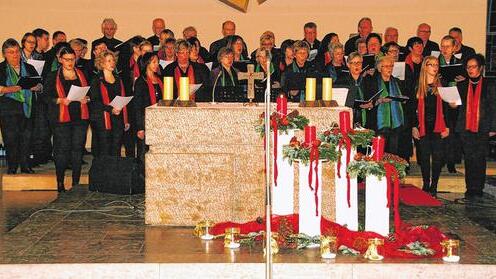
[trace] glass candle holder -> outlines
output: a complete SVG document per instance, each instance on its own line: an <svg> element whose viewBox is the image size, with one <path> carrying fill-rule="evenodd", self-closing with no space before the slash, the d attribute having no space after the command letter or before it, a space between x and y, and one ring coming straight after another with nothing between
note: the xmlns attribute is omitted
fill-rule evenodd
<svg viewBox="0 0 496 279"><path fill-rule="evenodd" d="M320 249L321 257L325 259L333 259L336 257L337 251L336 245L337 243L337 238L334 236L328 236L322 235L320 238Z"/></svg>
<svg viewBox="0 0 496 279"><path fill-rule="evenodd" d="M384 245L384 240L379 238L371 238L373 239L368 239L368 245L369 245L367 250L365 253L364 258L365 258L372 261L379 261L383 259L384 257L378 253L378 246L383 245Z"/></svg>
<svg viewBox="0 0 496 279"><path fill-rule="evenodd" d="M212 240L214 237L214 235L210 234L210 230L214 225L214 223L208 219L197 224L197 226L195 229L195 234L201 238L203 240Z"/></svg>
<svg viewBox="0 0 496 279"><path fill-rule="evenodd" d="M235 249L240 247L240 229L238 228L227 228L225 229L224 246L226 248Z"/></svg>
<svg viewBox="0 0 496 279"><path fill-rule="evenodd" d="M441 242L442 249L443 255L443 261L448 262L459 262L460 258L459 254L459 250L460 244L459 240L448 239Z"/></svg>

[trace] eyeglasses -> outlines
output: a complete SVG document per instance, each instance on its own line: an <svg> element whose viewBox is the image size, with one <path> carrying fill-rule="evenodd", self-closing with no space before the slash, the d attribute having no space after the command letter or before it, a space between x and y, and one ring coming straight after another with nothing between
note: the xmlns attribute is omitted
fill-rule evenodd
<svg viewBox="0 0 496 279"><path fill-rule="evenodd" d="M426 66L434 67L438 68L436 67L439 67L439 64L437 64L427 63Z"/></svg>
<svg viewBox="0 0 496 279"><path fill-rule="evenodd" d="M350 65L355 65L353 66L362 65L362 62L360 61L355 61L353 62L349 62Z"/></svg>
<svg viewBox="0 0 496 279"><path fill-rule="evenodd" d="M431 30L419 30L419 33L431 33Z"/></svg>
<svg viewBox="0 0 496 279"><path fill-rule="evenodd" d="M392 68L395 66L393 65L381 65L381 68Z"/></svg>
<svg viewBox="0 0 496 279"><path fill-rule="evenodd" d="M75 61L75 58L66 58L62 57L61 59L67 62L71 62Z"/></svg>
<svg viewBox="0 0 496 279"><path fill-rule="evenodd" d="M472 69L476 69L480 66L476 65L467 65L466 69L470 70Z"/></svg>

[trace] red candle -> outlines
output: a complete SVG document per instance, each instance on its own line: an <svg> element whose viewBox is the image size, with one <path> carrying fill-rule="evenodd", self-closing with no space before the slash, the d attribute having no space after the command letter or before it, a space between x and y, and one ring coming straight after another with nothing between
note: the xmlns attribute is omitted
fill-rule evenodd
<svg viewBox="0 0 496 279"><path fill-rule="evenodd" d="M316 140L316 127L314 126L306 126L304 127L305 135L305 143L310 144L315 140Z"/></svg>
<svg viewBox="0 0 496 279"><path fill-rule="evenodd" d="M351 123L350 116L350 112L348 111L342 111L339 113L340 129L342 133L348 133L351 129L350 121Z"/></svg>
<svg viewBox="0 0 496 279"><path fill-rule="evenodd" d="M286 116L287 114L287 99L285 95L284 94L280 94L282 95L279 95L276 101L277 105L277 112L279 115Z"/></svg>
<svg viewBox="0 0 496 279"><path fill-rule="evenodd" d="M385 139L384 137L378 136L379 137L375 137L372 139L373 157L375 161L379 161L382 160L384 153L385 143Z"/></svg>

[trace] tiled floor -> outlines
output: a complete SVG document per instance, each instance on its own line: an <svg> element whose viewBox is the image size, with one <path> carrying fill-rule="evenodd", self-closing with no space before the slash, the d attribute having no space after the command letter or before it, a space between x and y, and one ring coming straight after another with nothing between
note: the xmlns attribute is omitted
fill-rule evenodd
<svg viewBox="0 0 496 279"><path fill-rule="evenodd" d="M144 225L143 213L144 207L144 195L124 196L88 192L87 186L80 186L60 195L55 192L0 192L0 263L102 263L133 262L137 263L220 262L264 262L262 247L243 248L238 251L225 251L221 240L206 242L199 240L192 235L192 228L153 227ZM461 203L458 199L463 196L458 193L443 193L438 196L446 205L436 208L401 206L401 215L403 220L415 225L425 224L438 226L445 232L462 240L462 263L496 264L496 200L490 196L485 196L480 202L470 203ZM297 251L283 251L274 258L275 262L321 262L317 249ZM363 263L362 257L338 256L336 262L349 263ZM428 260L412 261L416 263L439 263L440 260ZM405 260L387 260L384 262L405 262Z"/></svg>

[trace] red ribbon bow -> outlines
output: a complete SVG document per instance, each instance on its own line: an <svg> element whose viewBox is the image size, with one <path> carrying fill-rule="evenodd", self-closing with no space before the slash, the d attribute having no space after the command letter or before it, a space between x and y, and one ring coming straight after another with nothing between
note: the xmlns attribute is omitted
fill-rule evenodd
<svg viewBox="0 0 496 279"><path fill-rule="evenodd" d="M316 140L311 143L310 158L310 162L308 179L310 190L314 191L316 210L316 216L320 215L319 214L318 207L318 188L319 190L318 166L320 153L319 155L319 149L320 141ZM313 171L315 171L316 182L315 185L315 190L312 186L313 179ZM315 160L315 166L313 169L313 164Z"/></svg>
<svg viewBox="0 0 496 279"><path fill-rule="evenodd" d="M399 207L399 174L397 170L394 165L388 162L384 162L384 168L386 173L387 185L387 207L389 208L391 204L391 192L392 190L391 179L394 185L394 221L395 231L399 233L401 222Z"/></svg>

